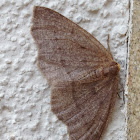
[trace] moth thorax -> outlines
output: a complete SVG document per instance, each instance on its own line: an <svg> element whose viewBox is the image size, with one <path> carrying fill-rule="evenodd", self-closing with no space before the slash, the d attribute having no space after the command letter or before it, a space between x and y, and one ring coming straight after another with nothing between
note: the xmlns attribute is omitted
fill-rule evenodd
<svg viewBox="0 0 140 140"><path fill-rule="evenodd" d="M109 66L103 69L105 70L103 70L104 76L109 75L117 75L120 69L120 67L118 63L114 62L111 62L113 63Z"/></svg>

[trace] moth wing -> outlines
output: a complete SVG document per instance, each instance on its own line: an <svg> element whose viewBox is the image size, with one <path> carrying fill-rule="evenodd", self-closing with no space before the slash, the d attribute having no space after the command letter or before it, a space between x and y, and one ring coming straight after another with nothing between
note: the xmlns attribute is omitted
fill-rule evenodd
<svg viewBox="0 0 140 140"><path fill-rule="evenodd" d="M38 64L41 70L47 79L51 86L52 82L57 82L63 80L67 81L69 80L73 80L73 82L76 78L81 76L81 73L85 75L86 75L92 71L93 71L102 66L106 66L110 64L112 60L112 57L108 51L91 35L83 29L63 16L56 12L50 9L36 6L34 9L33 21L33 25L31 31L32 35L35 40L38 47L39 54L38 55Z"/></svg>
<svg viewBox="0 0 140 140"><path fill-rule="evenodd" d="M38 64L41 70L47 79L52 89L52 96L51 98L52 110L57 116L61 120L67 125L71 140L99 140L104 129L106 125L112 106L113 106L116 94L115 92L117 87L117 82L118 82L116 77L107 77L103 79L90 80L95 78L94 75L90 75L93 71L102 66L103 67L109 65L113 61L111 56L108 52L93 36L88 33L83 29L66 18L58 13L50 9L36 6L34 9L32 32L32 34L37 44L39 53L38 58L39 63Z"/></svg>
<svg viewBox="0 0 140 140"><path fill-rule="evenodd" d="M113 106L115 102L117 88L118 81L116 77L114 78L108 77L106 78L95 82L79 84L75 83L69 83L61 82L55 86L53 87L52 92L51 105L52 103L52 111L56 114L59 119L67 125L69 134L71 140L98 140L100 139L107 124L107 122L109 118L109 114L111 113Z"/></svg>

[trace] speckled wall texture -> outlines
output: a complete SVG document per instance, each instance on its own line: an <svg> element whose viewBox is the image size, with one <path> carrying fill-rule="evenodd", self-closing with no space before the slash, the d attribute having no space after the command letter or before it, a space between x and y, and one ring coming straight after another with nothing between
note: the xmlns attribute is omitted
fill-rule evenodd
<svg viewBox="0 0 140 140"><path fill-rule="evenodd" d="M1 0L0 3L0 140L68 140L67 127L60 122L50 110L50 89L45 78L42 75L37 66L37 48L33 39L30 33L31 22L33 6L38 5L48 7L57 11L70 19L85 29L93 35L107 48L107 36L110 35L110 41L111 51L116 61L120 63L121 67L121 71L120 73L122 81L125 82L126 63L128 44L127 45L129 18L129 0L56 0ZM125 140L126 136L126 109L122 100L118 98L116 104L112 119L102 140ZM139 69L138 64L135 68L135 74L137 74ZM138 44L134 46L134 47L138 50ZM136 65L140 61L135 61ZM136 91L131 90L132 94ZM140 56L133 56L138 58ZM138 102L137 97L136 100Z"/></svg>
<svg viewBox="0 0 140 140"><path fill-rule="evenodd" d="M130 43L130 48L129 65L128 82L128 119L128 140L139 140L140 138L140 1L138 0L134 0L133 7L132 25L132 33Z"/></svg>

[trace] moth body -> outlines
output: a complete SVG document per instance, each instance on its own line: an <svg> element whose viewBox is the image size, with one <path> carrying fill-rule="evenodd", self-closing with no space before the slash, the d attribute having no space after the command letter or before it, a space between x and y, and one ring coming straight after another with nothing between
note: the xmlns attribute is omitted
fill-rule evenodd
<svg viewBox="0 0 140 140"><path fill-rule="evenodd" d="M106 76L111 75L109 76L113 75L115 76L116 75L117 75L120 69L120 65L114 61L113 61L111 65L110 66L103 69L103 75Z"/></svg>
<svg viewBox="0 0 140 140"><path fill-rule="evenodd" d="M62 122L67 125L68 132L71 140L101 140L101 137L107 125L113 110L118 90L118 75L120 68L119 64L114 61L110 53L105 49L103 45L90 34L86 31L62 15L48 8L43 7L35 6L33 16L33 25L31 29L31 32L35 40L38 47L38 65L43 75L47 78L48 82L51 87L51 109Z"/></svg>
<svg viewBox="0 0 140 140"><path fill-rule="evenodd" d="M91 74L94 79L101 79L108 76L113 76L117 75L120 69L120 65L114 61L108 66L106 67L101 67L93 71L92 74Z"/></svg>

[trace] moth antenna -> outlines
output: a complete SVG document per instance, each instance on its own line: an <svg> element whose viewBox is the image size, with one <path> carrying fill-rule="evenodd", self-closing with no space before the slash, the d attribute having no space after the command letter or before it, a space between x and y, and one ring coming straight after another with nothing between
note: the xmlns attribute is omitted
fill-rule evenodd
<svg viewBox="0 0 140 140"><path fill-rule="evenodd" d="M113 60L113 58L110 47L109 42L109 38L110 38L108 33L107 43L108 47L108 51L110 54L112 58Z"/></svg>

